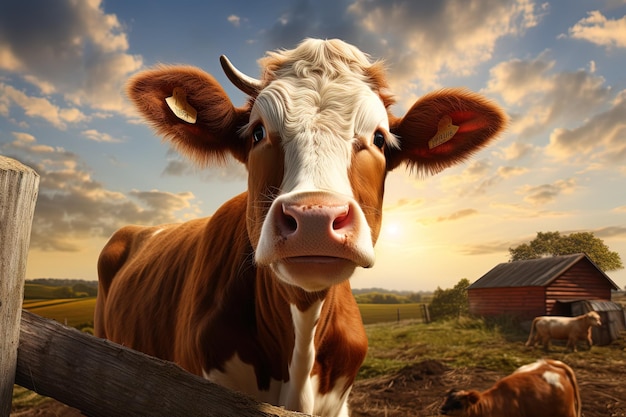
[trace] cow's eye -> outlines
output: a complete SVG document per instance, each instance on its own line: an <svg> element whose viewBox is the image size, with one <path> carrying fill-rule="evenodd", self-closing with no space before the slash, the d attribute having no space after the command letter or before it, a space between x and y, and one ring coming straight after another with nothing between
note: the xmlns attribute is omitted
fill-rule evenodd
<svg viewBox="0 0 626 417"><path fill-rule="evenodd" d="M258 143L266 137L266 131L263 125L262 124L258 124L253 130L252 135L254 143Z"/></svg>
<svg viewBox="0 0 626 417"><path fill-rule="evenodd" d="M384 135L381 131L377 130L374 134L373 141L374 145L378 147L378 148L382 148L385 143L385 139Z"/></svg>

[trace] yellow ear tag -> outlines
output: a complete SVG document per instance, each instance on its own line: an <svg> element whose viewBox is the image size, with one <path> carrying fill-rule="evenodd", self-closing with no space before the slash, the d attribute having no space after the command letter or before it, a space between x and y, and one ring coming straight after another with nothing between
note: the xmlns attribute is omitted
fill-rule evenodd
<svg viewBox="0 0 626 417"><path fill-rule="evenodd" d="M197 111L187 102L185 92L180 88L175 86L171 97L167 97L165 100L169 107L176 116L180 119L184 121L192 124L196 123L197 117Z"/></svg>
<svg viewBox="0 0 626 417"><path fill-rule="evenodd" d="M438 126L438 130L434 137L429 140L428 144L430 150L450 140L455 135L459 128L458 126L452 124L452 119L449 115L445 115L439 122Z"/></svg>

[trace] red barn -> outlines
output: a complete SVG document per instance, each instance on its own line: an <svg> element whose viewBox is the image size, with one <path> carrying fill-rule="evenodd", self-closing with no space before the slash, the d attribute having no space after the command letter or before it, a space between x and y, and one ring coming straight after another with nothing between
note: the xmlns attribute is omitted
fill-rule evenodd
<svg viewBox="0 0 626 417"><path fill-rule="evenodd" d="M469 310L471 314L484 317L502 315L511 315L523 320L529 320L542 315L566 315L557 310L557 302L563 303L581 300L611 300L611 291L620 288L584 254L575 254L522 261L502 263L492 269L468 287Z"/></svg>

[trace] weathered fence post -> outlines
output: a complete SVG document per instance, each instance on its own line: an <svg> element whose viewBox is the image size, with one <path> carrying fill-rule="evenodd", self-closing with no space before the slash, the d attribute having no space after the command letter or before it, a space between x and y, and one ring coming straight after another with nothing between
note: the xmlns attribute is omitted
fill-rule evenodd
<svg viewBox="0 0 626 417"><path fill-rule="evenodd" d="M13 388L17 363L17 355L20 331L20 322L27 254L29 246L31 229L39 182L39 175L33 170L16 161L0 155L0 417L10 416Z"/></svg>

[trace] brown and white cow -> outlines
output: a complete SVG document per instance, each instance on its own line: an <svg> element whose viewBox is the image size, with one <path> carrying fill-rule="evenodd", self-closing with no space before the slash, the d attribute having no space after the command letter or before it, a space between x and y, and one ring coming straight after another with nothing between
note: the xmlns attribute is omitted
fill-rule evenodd
<svg viewBox="0 0 626 417"><path fill-rule="evenodd" d="M347 397L367 349L366 335L348 280L357 267L370 268L374 263L374 245L380 232L385 174L404 163L419 173L436 173L463 160L489 142L502 129L506 119L500 109L486 99L464 89L446 89L424 96L402 117L395 117L388 111L393 99L387 89L383 66L344 41L308 39L294 49L268 53L262 61L262 78L258 81L239 72L224 56L220 60L229 80L251 97L246 105L236 108L216 80L199 69L183 66L161 66L133 77L127 90L133 102L155 129L194 161L205 163L231 155L248 168L248 190L225 203L212 217L174 225L124 227L113 235L100 255L98 267L100 281L95 321L97 335L176 363L194 373L267 402L295 410L327 416L348 415Z"/></svg>
<svg viewBox="0 0 626 417"><path fill-rule="evenodd" d="M592 326L598 327L602 325L598 312L592 311L576 317L546 316L537 317L533 320L528 340L525 345L534 347L537 342L541 342L546 352L549 348L551 339L563 340L567 340L566 348L571 347L574 352L578 351L576 345L578 340L582 340L587 341L590 350L593 343L592 338Z"/></svg>
<svg viewBox="0 0 626 417"><path fill-rule="evenodd" d="M483 392L472 390L452 390L448 393L440 412L444 415L466 417L581 417L581 402L579 390L575 374L569 366L560 361L545 359L519 368L512 374L499 380L493 387Z"/></svg>

